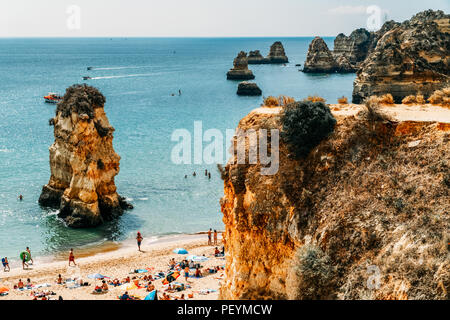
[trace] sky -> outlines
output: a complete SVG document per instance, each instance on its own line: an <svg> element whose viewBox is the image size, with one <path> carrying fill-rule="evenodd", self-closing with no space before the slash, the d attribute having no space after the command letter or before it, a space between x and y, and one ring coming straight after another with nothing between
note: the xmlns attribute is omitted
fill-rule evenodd
<svg viewBox="0 0 450 320"><path fill-rule="evenodd" d="M450 0L348 0L344 1L334 0L0 0L0 37L230 37L335 36L341 32L348 34L355 29L361 27L377 29L378 24L373 21L395 20L400 22L408 19L417 12L428 9L440 9L450 14ZM373 10L368 13L368 6Z"/></svg>

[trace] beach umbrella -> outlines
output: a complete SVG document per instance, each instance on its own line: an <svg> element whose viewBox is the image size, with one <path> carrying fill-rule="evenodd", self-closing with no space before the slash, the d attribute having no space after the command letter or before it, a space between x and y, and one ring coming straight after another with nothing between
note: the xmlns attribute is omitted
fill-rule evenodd
<svg viewBox="0 0 450 320"><path fill-rule="evenodd" d="M30 254L26 251L22 252L21 252L19 256L22 262L24 258L25 255L25 261L28 262L31 258Z"/></svg>
<svg viewBox="0 0 450 320"><path fill-rule="evenodd" d="M203 262L208 260L208 258L204 256L199 256L191 255L187 257L187 260L191 260L195 262Z"/></svg>
<svg viewBox="0 0 450 320"><path fill-rule="evenodd" d="M5 293L9 291L10 290L6 287L0 287L0 293Z"/></svg>
<svg viewBox="0 0 450 320"><path fill-rule="evenodd" d="M188 251L186 249L182 248L177 248L173 250L174 253L179 254L188 254Z"/></svg>
<svg viewBox="0 0 450 320"><path fill-rule="evenodd" d="M145 300L155 300L156 292L156 290L154 290L150 292L144 299Z"/></svg>
<svg viewBox="0 0 450 320"><path fill-rule="evenodd" d="M95 279L100 279L109 278L109 277L102 275L98 273L94 273L96 274L92 274L88 275L88 278Z"/></svg>

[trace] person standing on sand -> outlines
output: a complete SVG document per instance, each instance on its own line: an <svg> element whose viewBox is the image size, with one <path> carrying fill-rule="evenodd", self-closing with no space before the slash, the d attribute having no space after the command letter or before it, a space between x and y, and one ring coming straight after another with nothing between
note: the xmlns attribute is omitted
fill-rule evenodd
<svg viewBox="0 0 450 320"><path fill-rule="evenodd" d="M2 259L2 263L4 268L4 272L8 271L5 269L7 268L9 272L10 270L9 263L7 257L5 257Z"/></svg>
<svg viewBox="0 0 450 320"><path fill-rule="evenodd" d="M140 232L138 230L136 240L137 240L138 250L140 253L141 249L141 245L143 238Z"/></svg>
<svg viewBox="0 0 450 320"><path fill-rule="evenodd" d="M69 267L71 264L72 261L75 267L76 265L73 251L73 248L70 249L69 258Z"/></svg>
<svg viewBox="0 0 450 320"><path fill-rule="evenodd" d="M31 264L34 264L34 262L32 258L31 252L29 248L30 247L26 247L26 251L29 253Z"/></svg>
<svg viewBox="0 0 450 320"><path fill-rule="evenodd" d="M214 245L217 245L217 236L218 238L217 230L214 230Z"/></svg>
<svg viewBox="0 0 450 320"><path fill-rule="evenodd" d="M208 245L212 245L211 237L212 233L212 229L210 228L208 232Z"/></svg>
<svg viewBox="0 0 450 320"><path fill-rule="evenodd" d="M27 256L26 254L22 254L22 262L23 270L25 270L25 265L28 269L29 265L27 263Z"/></svg>
<svg viewBox="0 0 450 320"><path fill-rule="evenodd" d="M189 270L189 266L186 265L185 269L184 270L185 275L186 283L188 283L189 274L190 268Z"/></svg>

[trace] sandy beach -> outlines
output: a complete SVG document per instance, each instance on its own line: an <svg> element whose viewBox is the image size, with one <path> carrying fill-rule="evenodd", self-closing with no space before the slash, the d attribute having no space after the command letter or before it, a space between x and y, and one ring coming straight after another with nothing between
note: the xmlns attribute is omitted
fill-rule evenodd
<svg viewBox="0 0 450 320"><path fill-rule="evenodd" d="M148 281L142 281L142 277L169 271L169 260L175 258L176 263L182 260L187 256L173 253L174 248L185 248L190 255L205 256L209 259L201 263L203 276L199 278L190 277L187 283L183 273L176 281L191 286L183 291L173 293L165 292L173 299L184 294L186 299L193 293L193 297L189 300L213 300L218 298L218 290L224 273L222 269L216 273L209 273L205 272L207 268L225 265L225 257L214 258L214 246L207 245L207 235L203 234L173 236L154 240L144 240L141 248L142 252L137 251L137 246L124 246L117 249L77 258L77 249L74 250L77 266L68 266L68 260L60 260L48 262L44 259L34 258L34 263L28 270L24 270L16 264L12 265L10 272L0 271L0 287L6 287L10 290L6 296L0 296L0 300L33 300L32 292L47 291L53 291L56 295L49 295L50 299L58 299L60 295L65 300L115 300L126 291L131 295L143 299L148 293L145 288L126 289L130 284L117 287L110 285L108 293L92 294L95 286L101 284L101 280L87 278L89 274L99 273L110 278L105 280L112 280L116 278L121 281L128 276L133 280L139 280L140 287L148 284ZM71 283L61 285L57 283L58 273L65 279L81 278L84 282L89 282L89 286L70 288ZM28 277L35 287L23 291L14 288L21 278L25 284ZM158 295L160 298L167 287L163 285L162 279L152 281L158 291ZM150 272L135 274L136 269L150 269ZM219 246L223 245L219 233ZM191 270L191 276L195 270ZM43 284L47 285L39 288Z"/></svg>

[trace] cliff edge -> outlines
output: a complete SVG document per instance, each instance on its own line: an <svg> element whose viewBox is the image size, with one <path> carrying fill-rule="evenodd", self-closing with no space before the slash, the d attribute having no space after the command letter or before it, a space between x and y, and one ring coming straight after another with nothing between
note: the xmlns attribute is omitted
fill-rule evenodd
<svg viewBox="0 0 450 320"><path fill-rule="evenodd" d="M221 172L224 183L224 196L220 201L225 226L226 276L221 286L220 297L224 299L448 299L450 290L450 257L447 244L450 240L450 113L448 109L429 106L384 108L390 119L374 117L360 105L336 106L330 106L337 123L332 134L311 150L305 158L298 159L293 154L289 145L281 137L279 145L279 171L273 175L260 175L262 164L236 164L236 153ZM271 108L263 107L254 110L239 122L238 128L242 130L277 129L282 131L284 107Z"/></svg>

